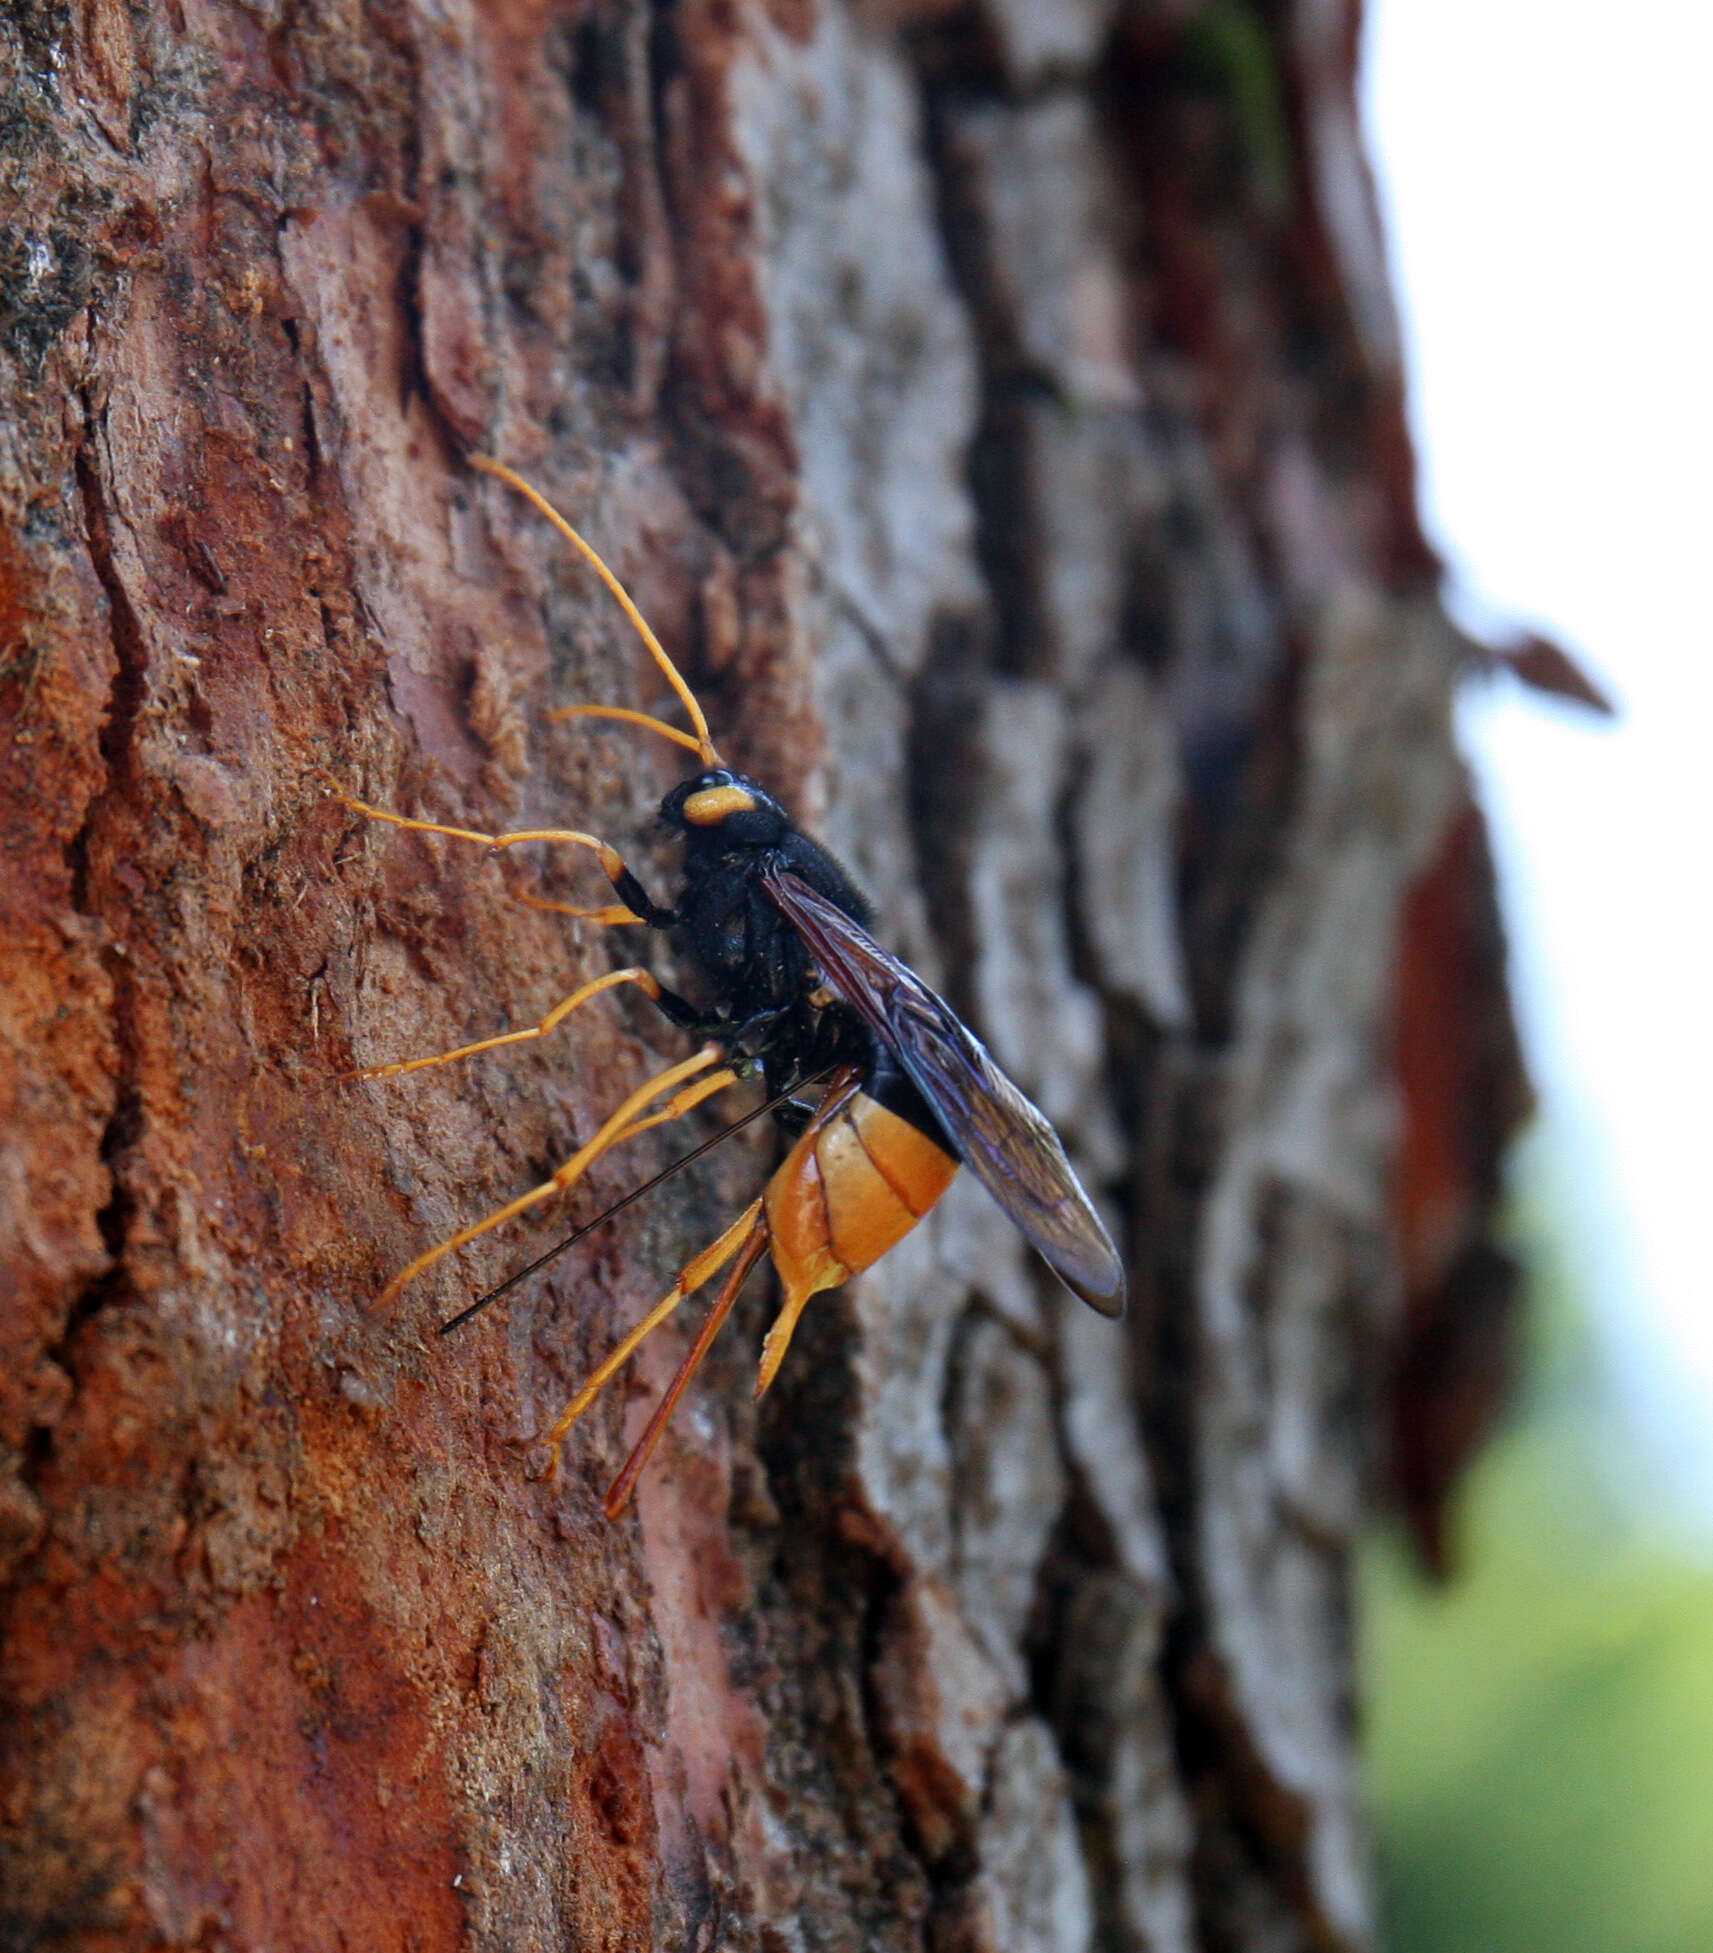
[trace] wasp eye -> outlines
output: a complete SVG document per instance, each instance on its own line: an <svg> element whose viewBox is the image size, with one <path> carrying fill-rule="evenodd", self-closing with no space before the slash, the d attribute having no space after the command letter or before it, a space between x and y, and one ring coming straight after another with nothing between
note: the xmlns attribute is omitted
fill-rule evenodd
<svg viewBox="0 0 1713 1953"><path fill-rule="evenodd" d="M706 827L717 825L732 815L754 811L757 805L754 795L745 789L734 785L721 785L700 790L687 797L682 806L683 817L692 825Z"/></svg>

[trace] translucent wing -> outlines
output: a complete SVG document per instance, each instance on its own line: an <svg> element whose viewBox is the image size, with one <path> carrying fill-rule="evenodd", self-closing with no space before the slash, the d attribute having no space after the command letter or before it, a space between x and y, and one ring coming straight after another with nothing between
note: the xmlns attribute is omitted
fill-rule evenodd
<svg viewBox="0 0 1713 1953"><path fill-rule="evenodd" d="M831 989L858 1011L900 1062L941 1121L959 1154L1010 1218L1072 1291L1103 1315L1118 1317L1125 1307L1124 1273L1117 1251L1072 1168L1054 1128L1000 1069L955 1013L903 963L876 944L848 915L783 866L769 866L762 877L768 893L806 943Z"/></svg>

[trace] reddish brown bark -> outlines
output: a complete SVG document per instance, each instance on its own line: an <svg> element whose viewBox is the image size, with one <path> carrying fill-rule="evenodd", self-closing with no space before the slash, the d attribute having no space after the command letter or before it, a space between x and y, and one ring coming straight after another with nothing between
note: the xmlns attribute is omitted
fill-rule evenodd
<svg viewBox="0 0 1713 1953"><path fill-rule="evenodd" d="M1466 1006L1406 1023L1412 1171L1455 1185L1459 1251L1480 1254L1515 1080L1496 934L1434 930L1431 890L1482 889L1448 709L1467 652L1439 614L1413 503L1396 346L1352 114L1353 13L1337 6L680 4L242 5L236 0L31 0L0 28L0 796L4 796L0 1262L0 1909L9 1946L989 1948L1362 1946L1371 1930L1350 1701L1348 1571L1406 1276L1394 1231L1394 977L1406 891L1437 862L1403 945L1405 997L1452 957ZM599 1499L683 1343L668 1331L571 1445L560 1484L530 1477L531 1442L595 1358L754 1190L771 1154L759 1131L725 1149L450 1345L435 1323L550 1235L521 1225L375 1307L386 1278L427 1244L537 1181L683 1041L636 1001L602 999L546 1043L366 1087L338 1074L524 1024L632 946L524 907L519 891L599 899L587 858L520 860L370 827L328 796L328 780L425 818L594 828L670 886L647 815L678 769L658 742L543 721L554 702L654 703L660 684L598 589L521 505L462 465L472 443L530 470L597 540L694 677L726 752L802 810L871 888L887 939L944 987L1058 1124L1130 1242L1137 1307L1116 1331L1057 1294L967 1187L853 1292L815 1309L759 1415L747 1388L765 1296L747 1302L620 1526ZM657 1133L600 1165L569 1211L583 1217L677 1148ZM1466 1110L1471 1153L1436 1154Z"/></svg>

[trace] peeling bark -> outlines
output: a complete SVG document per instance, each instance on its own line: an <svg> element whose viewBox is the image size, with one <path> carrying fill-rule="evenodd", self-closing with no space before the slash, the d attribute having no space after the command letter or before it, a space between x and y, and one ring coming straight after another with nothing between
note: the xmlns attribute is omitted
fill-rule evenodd
<svg viewBox="0 0 1713 1953"><path fill-rule="evenodd" d="M1353 5L699 0L573 4L31 0L0 23L0 775L5 842L0 981L0 1916L12 1947L435 1945L1176 1953L1372 1944L1350 1671L1349 1552L1387 1461L1425 1540L1494 1390L1505 1291L1487 1235L1499 1147L1523 1107L1485 854L1448 721L1469 648L1445 622L1415 515L1395 331L1352 107ZM760 1182L772 1142L752 1130L449 1344L435 1324L546 1241L563 1213L497 1235L376 1308L381 1286L421 1248L545 1177L681 1040L642 1006L605 998L544 1042L366 1087L338 1074L518 1027L631 950L516 898L592 899L586 858L504 858L364 824L328 796L327 781L425 819L592 828L669 886L649 813L678 774L660 743L544 718L554 702L654 703L660 683L602 594L529 513L461 462L471 444L525 467L597 541L698 685L724 751L799 808L871 890L886 938L947 992L1056 1123L1128 1241L1137 1306L1117 1329L1060 1295L971 1184L859 1284L817 1305L759 1414L747 1386L766 1299L757 1283L619 1526L599 1501L683 1344L667 1330L576 1437L557 1485L530 1477L531 1443L591 1364ZM657 1132L601 1165L569 1211L583 1218L680 1150Z"/></svg>

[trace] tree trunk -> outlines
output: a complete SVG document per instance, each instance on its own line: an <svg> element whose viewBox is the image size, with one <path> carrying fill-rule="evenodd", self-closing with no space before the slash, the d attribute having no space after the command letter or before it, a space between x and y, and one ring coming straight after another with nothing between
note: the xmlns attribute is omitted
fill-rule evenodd
<svg viewBox="0 0 1713 1953"><path fill-rule="evenodd" d="M6 14L0 144L0 785L5 807L0 1809L7 1946L974 1949L1360 1948L1373 1934L1351 1710L1350 1550L1373 1491L1404 1303L1454 1354L1390 1400L1441 1402L1437 1441L1393 1443L1424 1530L1476 1419L1506 1283L1484 1240L1499 1138L1519 1103L1484 853L1447 722L1460 661L1415 521L1392 316L1353 116L1353 0L919 0L537 0L22 0ZM1134 1305L1116 1328L1061 1294L973 1185L804 1325L779 1386L757 1409L749 1384L768 1297L757 1280L619 1524L600 1500L690 1332L664 1329L542 1479L536 1440L584 1373L758 1187L774 1142L752 1127L451 1340L433 1332L461 1303L714 1128L709 1112L623 1147L562 1207L497 1232L378 1305L386 1280L422 1249L541 1180L649 1073L694 1048L636 998L602 996L545 1041L378 1083L340 1074L529 1025L574 985L650 947L517 899L602 900L587 854L483 849L366 823L327 789L470 828L569 824L615 837L658 894L674 870L648 819L682 757L644 732L544 716L570 700L657 708L664 689L603 591L526 506L464 465L472 446L524 468L595 539L693 678L726 754L792 804L869 888L883 938L944 990L1054 1121L1128 1241ZM1400 1099L1393 996L1413 1012Z"/></svg>

